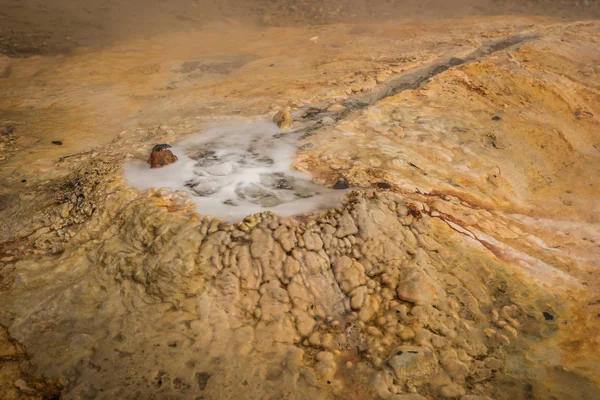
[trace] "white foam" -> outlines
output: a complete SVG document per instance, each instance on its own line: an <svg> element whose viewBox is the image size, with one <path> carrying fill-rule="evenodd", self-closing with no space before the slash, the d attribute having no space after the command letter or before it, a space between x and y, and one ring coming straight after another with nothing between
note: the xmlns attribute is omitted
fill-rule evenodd
<svg viewBox="0 0 600 400"><path fill-rule="evenodd" d="M264 211L271 211L283 216L297 215L335 207L345 192L326 188L311 182L310 176L291 169L298 132L283 132L270 121L262 120L231 125L211 127L202 133L192 135L175 144L171 150L180 159L176 163L157 169L150 169L146 162L132 162L125 165L124 171L125 177L132 186L142 190L153 188L165 188L185 191L192 200L198 204L198 214L215 216L229 221L238 221L248 215Z"/></svg>

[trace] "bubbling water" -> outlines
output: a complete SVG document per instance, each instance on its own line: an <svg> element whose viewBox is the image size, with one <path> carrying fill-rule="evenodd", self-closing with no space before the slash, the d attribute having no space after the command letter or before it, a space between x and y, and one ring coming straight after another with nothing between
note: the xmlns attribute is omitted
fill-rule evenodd
<svg viewBox="0 0 600 400"><path fill-rule="evenodd" d="M209 128L206 132L189 136L174 145L171 151L180 158L178 162L159 169L150 169L146 162L129 162L124 169L124 176L132 186L142 190L153 188L164 188L185 191L192 200L198 204L198 214L215 216L228 221L238 221L248 215L265 211L271 211L283 216L297 215L336 207L344 192L326 188L312 182L310 176L291 169L298 132L283 132L270 121L262 120Z"/></svg>

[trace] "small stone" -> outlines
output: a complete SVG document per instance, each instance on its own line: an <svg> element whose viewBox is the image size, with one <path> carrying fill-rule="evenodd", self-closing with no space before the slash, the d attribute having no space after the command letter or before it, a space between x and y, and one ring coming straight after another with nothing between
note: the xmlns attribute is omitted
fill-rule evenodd
<svg viewBox="0 0 600 400"><path fill-rule="evenodd" d="M179 159L169 150L168 150L171 146L167 144L158 144L153 147L150 157L148 161L151 168L161 168L165 166L169 165L177 161Z"/></svg>
<svg viewBox="0 0 600 400"><path fill-rule="evenodd" d="M494 116L492 119L492 120L497 121L501 120L501 117L497 116Z"/></svg>
<svg viewBox="0 0 600 400"><path fill-rule="evenodd" d="M53 141L51 143L55 145L63 145L63 142L58 140Z"/></svg>
<svg viewBox="0 0 600 400"><path fill-rule="evenodd" d="M291 117L290 108L288 105L284 110L277 112L273 117L273 121L276 125L282 129L286 130L290 128L291 126Z"/></svg>
<svg viewBox="0 0 600 400"><path fill-rule="evenodd" d="M349 187L349 183L342 179L340 179L333 185L333 189L339 190L348 189Z"/></svg>
<svg viewBox="0 0 600 400"><path fill-rule="evenodd" d="M381 189L390 189L391 187L391 185L389 183L385 182L378 182L374 184Z"/></svg>
<svg viewBox="0 0 600 400"><path fill-rule="evenodd" d="M314 116L320 113L320 110L317 108L312 107L307 110L306 111L303 117L304 118L309 118Z"/></svg>
<svg viewBox="0 0 600 400"><path fill-rule="evenodd" d="M551 321L554 320L554 316L551 314L547 312L543 312L544 319L547 321Z"/></svg>

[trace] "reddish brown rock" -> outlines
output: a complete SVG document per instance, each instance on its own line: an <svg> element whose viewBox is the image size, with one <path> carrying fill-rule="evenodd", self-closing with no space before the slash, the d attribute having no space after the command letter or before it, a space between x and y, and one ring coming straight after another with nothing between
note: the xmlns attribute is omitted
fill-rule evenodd
<svg viewBox="0 0 600 400"><path fill-rule="evenodd" d="M150 157L148 161L151 168L161 168L165 166L169 165L177 161L179 159L168 149L172 146L165 144L155 145L152 151Z"/></svg>

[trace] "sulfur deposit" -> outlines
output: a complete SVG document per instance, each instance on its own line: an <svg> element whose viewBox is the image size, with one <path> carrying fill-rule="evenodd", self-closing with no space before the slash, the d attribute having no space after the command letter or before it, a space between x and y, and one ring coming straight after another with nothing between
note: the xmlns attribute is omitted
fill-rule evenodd
<svg viewBox="0 0 600 400"><path fill-rule="evenodd" d="M3 60L12 72L0 81L0 108L12 117L3 128L0 209L0 340L1 390L13 399L56 397L67 399L372 399L400 400L445 399L596 399L600 397L600 329L598 185L600 150L598 139L600 107L600 24L596 21L568 22L547 18L465 19L464 23L343 25L302 28L269 28L262 32L195 32L229 46L228 55L204 44L193 55L177 34L63 56ZM250 144L286 145L285 158L312 187L349 189L344 198L325 211L312 208L280 215L263 202L255 213L228 221L213 216L207 185L237 176L233 170L262 157ZM127 169L137 161L151 174L192 165L189 191L162 185L137 188ZM145 159L155 143L185 143L186 138L204 146L185 154L175 164L150 170ZM210 127L241 123L269 133L267 142L253 130L243 130L247 142L229 143ZM55 146L40 132L80 134L86 141ZM80 82L77 90L64 89L65 82ZM46 89L39 96L29 77ZM302 191L278 184L289 195ZM96 122L113 117L101 130Z"/></svg>

